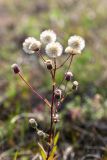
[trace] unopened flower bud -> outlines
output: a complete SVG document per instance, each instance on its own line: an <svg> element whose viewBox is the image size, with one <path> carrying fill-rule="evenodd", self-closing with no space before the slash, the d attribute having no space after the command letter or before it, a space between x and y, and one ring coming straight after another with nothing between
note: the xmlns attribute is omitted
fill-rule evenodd
<svg viewBox="0 0 107 160"><path fill-rule="evenodd" d="M13 64L11 67L16 75L17 74L20 72L20 69L18 65L17 64Z"/></svg>
<svg viewBox="0 0 107 160"><path fill-rule="evenodd" d="M52 60L46 60L46 65L48 70L51 70L53 68L52 64Z"/></svg>
<svg viewBox="0 0 107 160"><path fill-rule="evenodd" d="M55 97L56 99L60 99L62 95L62 91L60 89L56 89L55 92Z"/></svg>
<svg viewBox="0 0 107 160"><path fill-rule="evenodd" d="M73 76L72 72L69 72L65 73L65 80L67 81L71 81L71 80Z"/></svg>
<svg viewBox="0 0 107 160"><path fill-rule="evenodd" d="M37 135L43 138L47 137L46 136L46 135L42 130L38 130L37 133Z"/></svg>
<svg viewBox="0 0 107 160"><path fill-rule="evenodd" d="M74 81L73 84L72 89L77 90L78 88L79 83L76 81Z"/></svg>
<svg viewBox="0 0 107 160"><path fill-rule="evenodd" d="M59 116L60 115L56 114L54 115L53 116L53 122L55 123L59 122Z"/></svg>
<svg viewBox="0 0 107 160"><path fill-rule="evenodd" d="M36 123L35 119L31 118L29 121L29 125L30 124L32 128L37 129L37 121Z"/></svg>

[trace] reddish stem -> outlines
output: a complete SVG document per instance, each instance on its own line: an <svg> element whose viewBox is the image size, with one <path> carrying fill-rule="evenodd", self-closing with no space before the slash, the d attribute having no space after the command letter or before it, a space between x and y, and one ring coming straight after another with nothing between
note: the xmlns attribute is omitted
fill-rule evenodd
<svg viewBox="0 0 107 160"><path fill-rule="evenodd" d="M26 81L21 73L18 73L18 74L20 77L31 90L35 95L36 95L42 100L50 107L51 107L51 106L47 99L43 98L38 92L34 90L32 86Z"/></svg>
<svg viewBox="0 0 107 160"><path fill-rule="evenodd" d="M54 103L54 99L55 85L55 81L56 67L56 60L54 57L54 67L53 72L52 76L53 74L52 79L52 94L51 107L51 120L50 129L49 140L50 144L53 137L53 111ZM51 150L51 146L50 145L48 149L47 160L48 160L50 151Z"/></svg>

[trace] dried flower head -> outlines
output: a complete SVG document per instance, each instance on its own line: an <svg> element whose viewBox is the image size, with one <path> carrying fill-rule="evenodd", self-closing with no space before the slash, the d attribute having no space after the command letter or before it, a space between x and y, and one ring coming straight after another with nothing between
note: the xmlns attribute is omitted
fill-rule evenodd
<svg viewBox="0 0 107 160"><path fill-rule="evenodd" d="M54 31L50 30L46 30L44 31L40 34L40 38L41 42L45 45L49 43L57 41L56 40L56 35Z"/></svg>
<svg viewBox="0 0 107 160"><path fill-rule="evenodd" d="M72 55L77 54L81 54L81 50L71 48L69 45L65 50L65 53L70 54L74 54Z"/></svg>
<svg viewBox="0 0 107 160"><path fill-rule="evenodd" d="M83 50L85 46L85 42L83 38L79 36L75 35L73 36L71 36L68 40L68 46L69 46L73 49L77 50L78 51L82 51Z"/></svg>
<svg viewBox="0 0 107 160"><path fill-rule="evenodd" d="M62 95L62 91L60 89L56 89L55 92L55 97L56 99L60 99Z"/></svg>
<svg viewBox="0 0 107 160"><path fill-rule="evenodd" d="M63 49L62 45L58 42L54 42L50 43L47 45L45 51L46 49L46 53L49 57L53 58L57 58L55 57L61 56Z"/></svg>
<svg viewBox="0 0 107 160"><path fill-rule="evenodd" d="M52 60L48 59L49 60L46 60L45 64L46 62L47 69L51 70L53 68L52 64Z"/></svg>
<svg viewBox="0 0 107 160"><path fill-rule="evenodd" d="M18 65L17 64L13 64L11 67L16 75L17 74L20 72L20 69Z"/></svg>
<svg viewBox="0 0 107 160"><path fill-rule="evenodd" d="M71 80L73 76L72 72L67 71L69 72L65 73L65 80L67 81L71 81Z"/></svg>
<svg viewBox="0 0 107 160"><path fill-rule="evenodd" d="M36 52L34 51L38 51L41 47L41 42L32 37L29 37L26 39L25 40L23 43L23 50L27 53L32 54Z"/></svg>

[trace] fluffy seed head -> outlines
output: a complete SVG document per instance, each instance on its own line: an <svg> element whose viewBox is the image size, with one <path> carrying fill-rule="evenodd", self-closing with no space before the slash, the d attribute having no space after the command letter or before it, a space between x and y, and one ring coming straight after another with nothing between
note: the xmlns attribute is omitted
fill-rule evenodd
<svg viewBox="0 0 107 160"><path fill-rule="evenodd" d="M83 38L79 36L75 35L73 36L71 36L68 40L68 46L69 46L73 49L79 50L82 51L83 50L85 46L85 42Z"/></svg>
<svg viewBox="0 0 107 160"><path fill-rule="evenodd" d="M41 47L41 42L37 40L33 37L29 37L26 39L25 40L23 43L23 49L26 53L31 54L32 54L36 51L38 51Z"/></svg>
<svg viewBox="0 0 107 160"><path fill-rule="evenodd" d="M18 65L17 64L13 64L11 67L16 75L17 74L20 72L20 69Z"/></svg>
<svg viewBox="0 0 107 160"><path fill-rule="evenodd" d="M49 43L57 41L56 40L56 35L54 31L50 30L46 30L44 31L40 34L40 38L41 42L45 45Z"/></svg>
<svg viewBox="0 0 107 160"><path fill-rule="evenodd" d="M65 80L67 81L71 81L71 80L73 76L72 72L69 72L65 73Z"/></svg>
<svg viewBox="0 0 107 160"><path fill-rule="evenodd" d="M65 48L65 53L70 54L74 53L73 52L73 49L69 46Z"/></svg>
<svg viewBox="0 0 107 160"><path fill-rule="evenodd" d="M73 55L77 54L81 54L81 50L71 48L69 45L65 50L65 53L69 54L73 54Z"/></svg>
<svg viewBox="0 0 107 160"><path fill-rule="evenodd" d="M49 57L53 58L57 58L55 57L61 56L63 49L62 45L58 42L54 42L50 43L46 46L45 51L46 49L46 53Z"/></svg>

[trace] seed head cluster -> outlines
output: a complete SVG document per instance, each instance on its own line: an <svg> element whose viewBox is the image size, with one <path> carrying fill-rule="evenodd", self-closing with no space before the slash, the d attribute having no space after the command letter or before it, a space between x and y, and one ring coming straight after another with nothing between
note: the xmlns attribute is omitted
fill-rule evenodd
<svg viewBox="0 0 107 160"><path fill-rule="evenodd" d="M45 53L48 57L53 58L55 58L61 56L63 53L63 48L61 44L57 41L56 42L57 38L56 33L52 30L47 30L43 31L40 35L40 40L35 39L37 38L32 37L28 37L23 43L23 49L26 53L31 54L35 53L41 49L41 47L44 47ZM80 52L84 49L85 45L85 42L83 38L79 36L75 35L73 36L71 36L68 40L68 45L65 49L65 53L70 54L75 54L73 55L80 54L82 53Z"/></svg>

